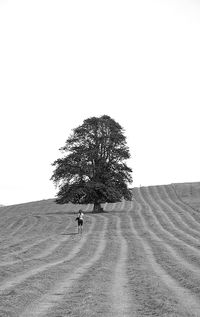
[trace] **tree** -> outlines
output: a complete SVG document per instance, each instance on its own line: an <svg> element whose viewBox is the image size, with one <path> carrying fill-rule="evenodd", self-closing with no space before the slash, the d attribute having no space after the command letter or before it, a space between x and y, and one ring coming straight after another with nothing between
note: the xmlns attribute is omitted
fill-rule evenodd
<svg viewBox="0 0 200 317"><path fill-rule="evenodd" d="M94 210L100 210L100 203L111 202L117 202L122 200L122 198L129 200L132 198L131 191L128 187L128 183L132 182L131 174L132 170L126 165L125 160L130 158L129 150L126 141L123 128L113 119L106 115L99 117L92 117L85 120L82 125L74 129L72 134L67 140L64 147L60 149L65 156L58 159L52 164L55 168L51 179L59 189L57 196L56 202L61 204L70 202L75 203L94 203Z"/></svg>

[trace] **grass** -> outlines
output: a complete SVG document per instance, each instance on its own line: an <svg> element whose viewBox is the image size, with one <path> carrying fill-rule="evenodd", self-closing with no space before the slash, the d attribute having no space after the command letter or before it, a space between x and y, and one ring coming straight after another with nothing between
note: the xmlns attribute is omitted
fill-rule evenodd
<svg viewBox="0 0 200 317"><path fill-rule="evenodd" d="M72 204L56 205L53 199L4 207L0 207L0 316L20 317L43 316L47 317L81 316L85 317L96 316L110 317L115 316L141 317L146 316L174 316L189 317L200 316L200 278L199 274L200 264L200 232L200 183L186 183L161 186L152 186L133 189L134 199L130 202L124 201L117 204L104 204L104 214L92 213L92 205L85 205L81 207L85 212L84 234L77 234L77 225L75 218L80 206Z"/></svg>

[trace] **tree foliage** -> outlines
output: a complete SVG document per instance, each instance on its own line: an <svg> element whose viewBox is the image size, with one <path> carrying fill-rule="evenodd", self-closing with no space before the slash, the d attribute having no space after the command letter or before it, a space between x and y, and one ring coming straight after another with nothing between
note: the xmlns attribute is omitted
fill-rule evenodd
<svg viewBox="0 0 200 317"><path fill-rule="evenodd" d="M67 140L64 146L60 149L65 156L56 160L52 165L56 167L51 178L59 188L56 201L59 203L91 203L98 204L106 202L117 202L124 198L128 200L131 199L131 192L128 188L128 183L132 182L131 174L132 170L126 165L125 160L129 159L130 155L123 129L117 122L108 116L104 115L100 117L92 117L85 120L82 125L74 129L72 134Z"/></svg>

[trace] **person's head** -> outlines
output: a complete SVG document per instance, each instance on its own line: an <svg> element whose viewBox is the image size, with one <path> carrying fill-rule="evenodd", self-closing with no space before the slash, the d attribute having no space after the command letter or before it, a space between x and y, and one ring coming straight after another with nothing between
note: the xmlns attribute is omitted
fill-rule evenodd
<svg viewBox="0 0 200 317"><path fill-rule="evenodd" d="M79 211L79 214L83 213L82 212L81 208Z"/></svg>

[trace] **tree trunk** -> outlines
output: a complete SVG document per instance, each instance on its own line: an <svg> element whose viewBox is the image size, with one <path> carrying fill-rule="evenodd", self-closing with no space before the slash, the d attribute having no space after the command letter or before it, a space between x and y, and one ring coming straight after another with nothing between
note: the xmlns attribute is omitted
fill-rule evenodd
<svg viewBox="0 0 200 317"><path fill-rule="evenodd" d="M93 212L102 212L103 210L103 208L102 208L100 203L94 203Z"/></svg>

